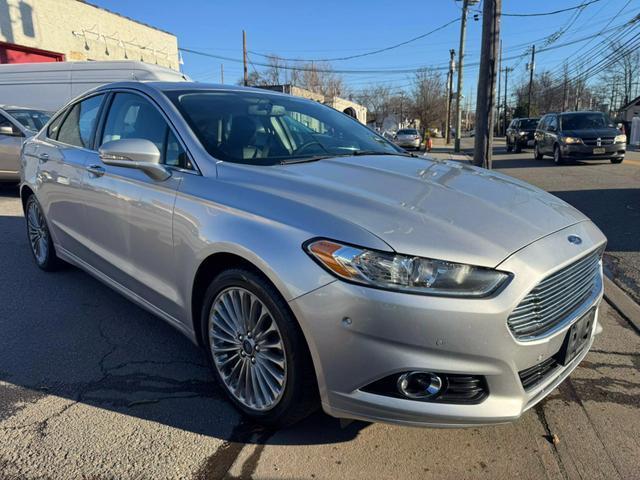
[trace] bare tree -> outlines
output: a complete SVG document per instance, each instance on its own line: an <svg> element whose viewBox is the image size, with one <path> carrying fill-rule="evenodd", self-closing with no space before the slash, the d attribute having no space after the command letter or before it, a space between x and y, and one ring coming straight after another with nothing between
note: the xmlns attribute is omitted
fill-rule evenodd
<svg viewBox="0 0 640 480"><path fill-rule="evenodd" d="M443 128L445 122L446 110L446 88L445 81L440 72L430 69L425 68L420 70L414 75L412 94L413 111L415 115L420 121L423 128L430 128L434 127Z"/></svg>
<svg viewBox="0 0 640 480"><path fill-rule="evenodd" d="M374 119L376 127L382 128L385 120L392 112L392 99L391 90L388 86L382 85L375 85L364 90L356 96L356 101L365 106Z"/></svg>

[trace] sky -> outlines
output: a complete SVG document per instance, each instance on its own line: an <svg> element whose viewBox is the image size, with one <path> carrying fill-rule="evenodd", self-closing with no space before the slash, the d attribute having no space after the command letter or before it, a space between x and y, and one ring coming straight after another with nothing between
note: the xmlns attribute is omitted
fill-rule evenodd
<svg viewBox="0 0 640 480"><path fill-rule="evenodd" d="M273 54L285 58L323 59L356 55L387 47L420 36L460 17L462 1L446 0L429 0L405 2L393 2L377 0L326 0L319 2L284 0L259 1L253 0L172 0L91 0L92 3L175 34L181 47L230 58L226 60L207 58L183 52L183 71L197 81L218 83L220 79L220 65L224 64L225 83L234 83L242 77L242 30L246 29L250 63L249 71L263 68L254 64L264 60L259 54ZM612 35L616 27L640 13L640 0L597 0L584 8L548 16L528 17L502 16L501 35L503 42L503 66L512 66L511 81L524 80L528 75L526 68L527 58L508 58L525 54L532 43L538 49L557 46L580 39L585 40L562 47L536 53L536 71L560 69L565 60L574 61L581 48L585 53L602 39L596 36L604 30ZM424 66L439 68L446 74L450 48L458 50L460 23L456 22L424 38L385 52L348 60L331 62L332 68L347 70L366 70L413 69ZM468 20L463 93L470 102L475 100L478 67L471 65L480 59L481 19L475 21L472 13L480 7L474 6ZM342 76L351 91L358 92L373 84L385 84L396 90L411 87L411 73L350 73ZM541 13L572 7L594 0L566 0L544 1L503 0L502 12L507 13ZM562 33L555 42L549 43L548 36Z"/></svg>

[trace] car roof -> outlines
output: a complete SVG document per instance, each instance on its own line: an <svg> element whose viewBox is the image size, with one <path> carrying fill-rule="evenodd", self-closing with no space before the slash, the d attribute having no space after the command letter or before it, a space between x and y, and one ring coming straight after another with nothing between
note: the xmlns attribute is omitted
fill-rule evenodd
<svg viewBox="0 0 640 480"><path fill-rule="evenodd" d="M150 89L162 92L181 90L212 90L243 91L268 95L280 95L289 97L290 95L267 89L235 85L210 83L192 82L145 81L144 81L124 81L105 84L92 91L102 91L120 88L130 88L143 90Z"/></svg>

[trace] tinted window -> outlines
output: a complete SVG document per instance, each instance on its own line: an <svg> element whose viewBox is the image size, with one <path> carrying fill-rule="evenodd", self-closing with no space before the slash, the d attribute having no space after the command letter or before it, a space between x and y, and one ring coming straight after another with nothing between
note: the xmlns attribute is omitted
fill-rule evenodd
<svg viewBox="0 0 640 480"><path fill-rule="evenodd" d="M51 116L49 113L36 110L8 110L6 111L24 126L24 127L33 131L38 131L47 123Z"/></svg>
<svg viewBox="0 0 640 480"><path fill-rule="evenodd" d="M57 139L59 128L65 116L65 112L62 112L56 117L54 119L50 124L48 127L47 132L47 137L54 139Z"/></svg>
<svg viewBox="0 0 640 480"><path fill-rule="evenodd" d="M227 161L260 165L270 165L314 157L346 156L363 151L370 153L400 153L400 149L368 128L340 112L312 101L294 97L267 93L208 90L170 91L164 92L174 103L207 151L216 158Z"/></svg>
<svg viewBox="0 0 640 480"><path fill-rule="evenodd" d="M92 148L92 143L93 133L95 129L98 112L104 95L96 95L80 102L73 106L60 126L57 137L58 141L71 145L86 148Z"/></svg>
<svg viewBox="0 0 640 480"><path fill-rule="evenodd" d="M6 118L1 114L0 115L0 126L3 127L11 127L13 130L13 124Z"/></svg>
<svg viewBox="0 0 640 480"><path fill-rule="evenodd" d="M413 129L402 129L397 132L398 135L416 135L418 134L417 130Z"/></svg>
<svg viewBox="0 0 640 480"><path fill-rule="evenodd" d="M576 113L562 115L562 128L566 130L574 130L594 128L615 128L614 124L610 121L606 115L596 112L591 113Z"/></svg>
<svg viewBox="0 0 640 480"><path fill-rule="evenodd" d="M161 163L182 168L191 168L186 155L176 137L171 131L159 110L147 100L139 95L127 93L117 93L110 107L105 124L101 144L111 141L136 138L148 140L155 144L161 154Z"/></svg>
<svg viewBox="0 0 640 480"><path fill-rule="evenodd" d="M520 128L525 129L535 129L538 123L538 119L525 119L520 121Z"/></svg>

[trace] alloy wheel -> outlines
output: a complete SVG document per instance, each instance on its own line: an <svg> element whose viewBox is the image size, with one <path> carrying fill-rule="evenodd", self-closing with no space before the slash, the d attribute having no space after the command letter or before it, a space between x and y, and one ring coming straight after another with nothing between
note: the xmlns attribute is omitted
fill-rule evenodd
<svg viewBox="0 0 640 480"><path fill-rule="evenodd" d="M255 294L241 287L230 287L220 292L215 299L209 314L208 332L214 365L225 386L237 401L246 407L260 411L266 411L276 406L284 393L287 375L287 367L284 343L278 326L271 312Z"/></svg>
<svg viewBox="0 0 640 480"><path fill-rule="evenodd" d="M49 254L49 234L44 217L36 200L29 201L27 212L27 225L30 244L35 258L38 264L41 265L45 263Z"/></svg>

